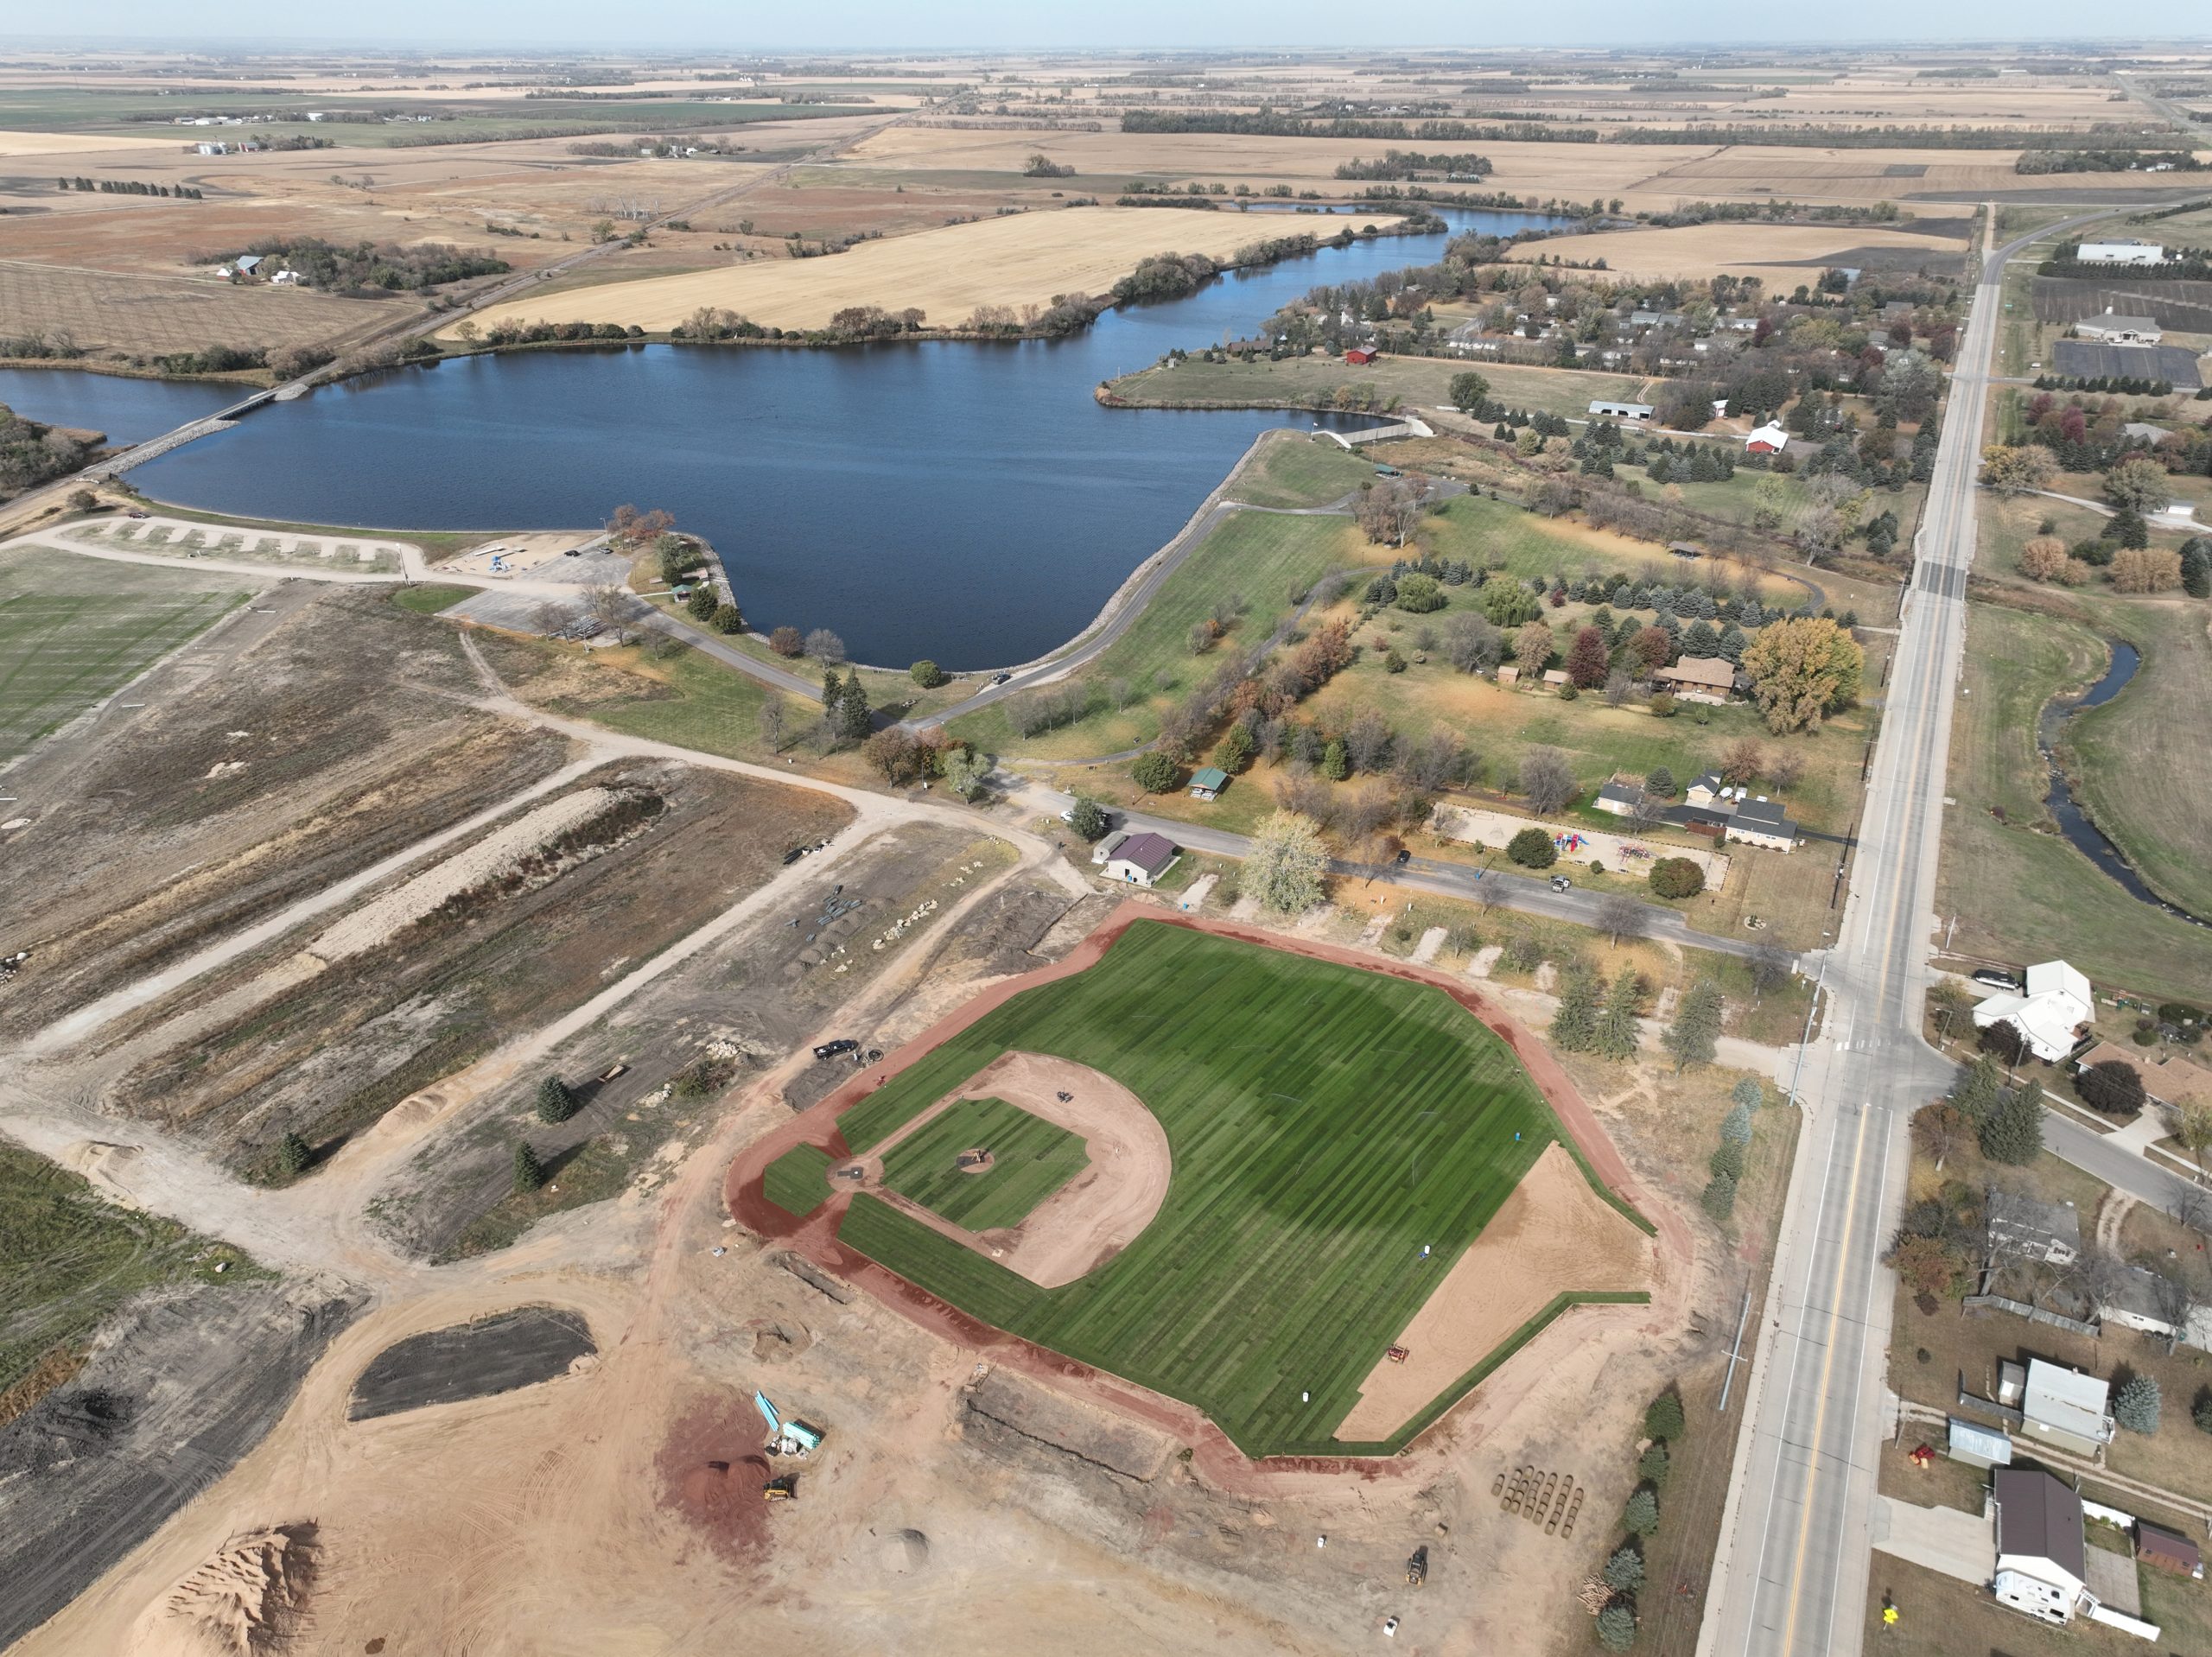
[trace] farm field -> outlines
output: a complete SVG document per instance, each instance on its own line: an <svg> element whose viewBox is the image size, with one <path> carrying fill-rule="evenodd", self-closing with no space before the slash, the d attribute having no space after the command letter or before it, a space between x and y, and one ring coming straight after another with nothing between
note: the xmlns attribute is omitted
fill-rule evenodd
<svg viewBox="0 0 2212 1657"><path fill-rule="evenodd" d="M2095 632L2078 623L1979 601L1969 611L1964 690L1955 708L1949 792L1959 803L1948 812L1939 876L1938 913L1959 917L1953 947L1962 954L2021 964L2062 956L2104 985L2169 997L2197 995L2212 978L2212 934L2158 912L2129 895L2056 835L2043 803L2048 771L2033 742L2037 714L2050 695L2086 686L2102 672L2107 651Z"/></svg>
<svg viewBox="0 0 2212 1657"><path fill-rule="evenodd" d="M1001 1053L1018 1048L1096 1068L1133 1090L1160 1119L1173 1148L1174 1176L1152 1224L1108 1264L1059 1290L1046 1291L866 1196L854 1199L838 1237L931 1292L1016 1334L1199 1406L1249 1455L1394 1450L1463 1389L1455 1386L1384 1444L1344 1445L1331 1436L1387 1347L1550 1143L1571 1143L1528 1074L1498 1039L1437 988L1141 919L1086 971L1022 992L906 1069L838 1119L848 1146L862 1152Z"/></svg>
<svg viewBox="0 0 2212 1657"><path fill-rule="evenodd" d="M666 330L703 306L725 307L763 326L802 329L825 326L836 312L854 306L922 309L936 327L956 326L980 305L1043 305L1065 292L1103 293L1146 257L1166 251L1199 252L1223 258L1272 232L1269 222L1230 213L1172 213L1102 207L1039 212L867 242L832 259L774 261L587 289L490 308L475 318L483 328L512 322L588 321Z"/></svg>
<svg viewBox="0 0 2212 1657"><path fill-rule="evenodd" d="M388 302L353 301L296 289L235 288L205 276L140 275L57 267L12 258L0 261L0 314L21 333L67 333L81 349L148 355L199 350L214 345L280 346L324 342L385 323L400 313Z"/></svg>
<svg viewBox="0 0 2212 1657"><path fill-rule="evenodd" d="M1394 397L1406 412L1426 414L1447 403L1450 380L1472 367L1491 383L1492 397L1507 406L1583 419L1594 399L1633 399L1646 383L1637 377L1579 370L1537 368L1446 359L1386 355L1356 367L1334 356L1218 363L1190 358L1171 367L1153 367L1111 382L1109 390L1119 400L1139 406L1206 407L1281 404L1310 408L1348 388L1370 388L1379 397Z"/></svg>
<svg viewBox="0 0 2212 1657"><path fill-rule="evenodd" d="M1038 1204L1080 1171L1088 1159L1082 1138L995 1097L957 1101L924 1128L899 1143L886 1158L886 1184L893 1190L965 1229L978 1232L1019 1224ZM969 1148L988 1148L995 1160L988 1171L973 1175L957 1167L956 1158Z"/></svg>
<svg viewBox="0 0 2212 1657"><path fill-rule="evenodd" d="M143 567L127 581L118 581L113 568L41 548L0 555L0 759L22 752L40 737L85 711L170 651L198 635L245 600L243 591L211 590L203 578Z"/></svg>
<svg viewBox="0 0 2212 1657"><path fill-rule="evenodd" d="M1689 226L1557 237L1516 247L1506 257L1522 262L1555 258L1583 263L1602 261L1608 272L1644 280L1704 279L1723 273L1759 276L1770 290L1785 295L1799 283L1811 281L1823 264L1835 263L1905 270L1958 269L1966 244L1961 238L1930 236L1885 226L1847 225L1764 225L1715 223Z"/></svg>

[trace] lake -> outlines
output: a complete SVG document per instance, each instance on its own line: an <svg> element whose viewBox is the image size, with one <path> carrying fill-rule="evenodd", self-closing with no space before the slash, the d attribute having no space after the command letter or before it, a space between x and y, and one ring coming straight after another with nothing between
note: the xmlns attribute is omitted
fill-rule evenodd
<svg viewBox="0 0 2212 1657"><path fill-rule="evenodd" d="M1447 235L1380 238L1217 279L1185 299L1109 312L1077 338L988 344L919 341L840 349L628 346L480 356L352 380L251 414L238 426L134 469L130 481L158 500L242 516L395 529L512 530L593 526L622 502L665 509L721 553L751 625L831 628L856 660L898 667L925 656L958 671L1020 663L1051 651L1084 628L1135 567L1173 536L1262 429L1316 422L1300 413L1104 409L1090 396L1100 381L1151 365L1164 352L1243 336L1307 289L1437 260ZM206 411L168 394L208 391L220 407L228 390L31 371L0 378L0 398L33 418L62 420L41 382L98 382L99 426L120 438L143 437ZM1507 231L1553 221L1518 213L1448 212L1452 229Z"/></svg>

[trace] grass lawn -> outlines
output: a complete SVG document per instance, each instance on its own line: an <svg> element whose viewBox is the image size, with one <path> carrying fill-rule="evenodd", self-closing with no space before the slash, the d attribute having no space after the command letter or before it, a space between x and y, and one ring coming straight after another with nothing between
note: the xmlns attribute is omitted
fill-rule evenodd
<svg viewBox="0 0 2212 1657"><path fill-rule="evenodd" d="M1323 505L1376 479L1375 463L1324 437L1276 437L1264 445L1256 459L1230 481L1225 497L1253 505L1287 508Z"/></svg>
<svg viewBox="0 0 2212 1657"><path fill-rule="evenodd" d="M1079 1136L997 1098L963 1099L886 1156L886 1184L893 1190L957 1225L976 1232L1016 1225L1088 1164L1086 1144ZM959 1170L955 1159L971 1147L987 1148L995 1158L990 1168L979 1175Z"/></svg>
<svg viewBox="0 0 2212 1657"><path fill-rule="evenodd" d="M74 1363L55 1373L59 1355L85 1339L115 1308L140 1290L183 1280L238 1281L251 1274L246 1258L230 1248L200 1237L168 1220L108 1204L83 1178L5 1140L0 1140L0 1422L35 1400L16 1389L36 1369L50 1384L58 1383Z"/></svg>
<svg viewBox="0 0 2212 1657"><path fill-rule="evenodd" d="M2164 600L2113 599L2095 605L2112 632L2133 642L2141 653L2141 665L2128 686L2111 701L2067 721L2063 740L2069 768L2080 779L2080 794L2094 819L2154 890L2196 914L2212 917L2212 820L2202 808L2212 793L2212 745L2205 740L2203 700L2212 682L2212 612L2202 602L2177 597Z"/></svg>
<svg viewBox="0 0 2212 1657"><path fill-rule="evenodd" d="M423 614L438 613L475 594L479 588L442 584L424 584L401 587L392 594L392 602L403 609Z"/></svg>
<svg viewBox="0 0 2212 1657"><path fill-rule="evenodd" d="M642 676L669 693L636 700L594 702L573 707L556 704L556 710L584 717L631 734L734 758L759 760L768 758L760 732L760 708L773 693L756 680L688 649L660 661L648 659L640 652L626 652L620 665L629 675ZM802 706L787 699L786 732L802 731L820 712L818 706Z"/></svg>
<svg viewBox="0 0 2212 1657"><path fill-rule="evenodd" d="M1939 880L1939 912L1959 921L1953 947L1967 955L2019 963L2063 956L2105 986L2164 996L2197 995L2212 978L2212 934L2164 914L2128 895L2057 835L2043 805L2048 770L2035 745L2035 719L2050 695L2087 684L2103 670L2104 644L2090 628L2059 618L1979 601L1970 606L1964 691L1955 708L1948 816ZM2130 766L2125 775L2139 784L2140 767Z"/></svg>
<svg viewBox="0 0 2212 1657"><path fill-rule="evenodd" d="M210 590L204 577L146 566L119 566L41 547L0 556L0 759L24 751L40 738L88 708L245 601L245 592Z"/></svg>
<svg viewBox="0 0 2212 1657"><path fill-rule="evenodd" d="M1228 634L1226 643L1248 649L1268 638L1296 606L1293 598L1332 571L1389 561L1390 549L1369 545L1346 517L1293 517L1255 512L1237 514L1220 524L1188 557L1122 637L1082 671L1084 680L1105 690L1099 710L1082 720L1027 739L1016 735L1001 703L953 721L951 731L989 751L1065 759L1119 752L1148 742L1157 733L1161 713L1215 670L1216 655L1192 656L1187 641L1192 626L1225 598L1240 594L1247 606ZM1109 689L1118 682L1130 688L1127 707L1116 711Z"/></svg>
<svg viewBox="0 0 2212 1657"><path fill-rule="evenodd" d="M1192 359L1173 366L1147 369L1110 383L1112 393L1131 404L1163 406L1247 406L1256 403L1310 407L1346 388L1370 388L1380 399L1395 398L1408 412L1427 411L1446 403L1451 378L1472 368L1490 382L1493 399L1510 407L1583 418L1592 400L1632 400L1645 383L1635 376L1386 354L1370 365L1353 366L1337 357L1310 356L1279 361L1211 363Z"/></svg>
<svg viewBox="0 0 2212 1657"><path fill-rule="evenodd" d="M1048 1292L875 1202L856 1198L839 1237L986 1322L1201 1407L1249 1455L1343 1451L1331 1436L1383 1350L1551 1140L1573 1144L1505 1045L1438 989L1141 920L1089 971L1022 993L843 1114L840 1127L855 1150L872 1146L1003 1052L1018 1048L1089 1063L1131 1088L1160 1119L1173 1149L1174 1175L1159 1216L1121 1255L1073 1284Z"/></svg>
<svg viewBox="0 0 2212 1657"><path fill-rule="evenodd" d="M829 1193L826 1173L833 1162L828 1152L813 1145L800 1145L785 1152L769 1165L765 1176L764 1190L769 1200L798 1218L811 1211Z"/></svg>
<svg viewBox="0 0 2212 1657"><path fill-rule="evenodd" d="M1589 527L1572 518L1547 518L1512 503L1472 493L1455 498L1422 520L1423 536L1439 556L1497 567L1521 579L1563 573L1578 579L1587 571L1627 575L1631 581L1649 578L1676 584L1700 584L1717 566L1738 589L1753 578L1762 603L1774 608L1795 608L1806 596L1796 582L1753 571L1731 560L1679 560L1668 556L1661 546Z"/></svg>

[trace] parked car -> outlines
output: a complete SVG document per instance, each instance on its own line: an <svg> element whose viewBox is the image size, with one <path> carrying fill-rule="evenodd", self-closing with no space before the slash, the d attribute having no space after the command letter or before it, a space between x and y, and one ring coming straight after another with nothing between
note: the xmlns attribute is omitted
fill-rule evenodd
<svg viewBox="0 0 2212 1657"><path fill-rule="evenodd" d="M1566 892L1571 888L1572 883L1568 877L1561 874L1554 874L1549 878L1549 887L1555 892Z"/></svg>
<svg viewBox="0 0 2212 1657"><path fill-rule="evenodd" d="M989 682L994 686L1002 685L1011 681L1013 675L1009 672L1001 672L995 676Z"/></svg>
<svg viewBox="0 0 2212 1657"><path fill-rule="evenodd" d="M2011 975L2000 969L1992 968L1980 968L1969 975L1974 982L2003 992L2018 993L2021 987L2019 982Z"/></svg>
<svg viewBox="0 0 2212 1657"><path fill-rule="evenodd" d="M842 1054L856 1051L859 1045L857 1041L849 1038L839 1038L817 1046L812 1050L816 1059L827 1059Z"/></svg>

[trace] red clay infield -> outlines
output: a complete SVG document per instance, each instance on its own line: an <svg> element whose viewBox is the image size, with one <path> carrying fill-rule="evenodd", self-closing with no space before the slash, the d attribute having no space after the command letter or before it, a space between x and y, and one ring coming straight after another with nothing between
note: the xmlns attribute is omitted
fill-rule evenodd
<svg viewBox="0 0 2212 1657"><path fill-rule="evenodd" d="M796 1220L766 1199L762 1188L766 1166L798 1144L818 1145L836 1160L852 1155L836 1122L840 1114L1016 994L1089 968L1135 921L1179 926L1433 986L1444 991L1509 1044L1601 1180L1657 1226L1662 1275L1684 1282L1692 1252L1688 1235L1670 1209L1649 1199L1596 1117L1548 1049L1487 996L1439 972L1345 948L1126 901L1060 962L990 987L857 1077L741 1152L725 1178L728 1211L747 1228L851 1281L925 1330L1012 1368L1143 1421L1192 1446L1197 1468L1218 1487L1258 1495L1285 1474L1349 1474L1371 1479L1406 1470L1408 1457L1247 1457L1202 1412L983 1323L840 1242L835 1233L851 1199L849 1192L836 1192L805 1220ZM1422 1436L1435 1436L1467 1401L1464 1398Z"/></svg>

